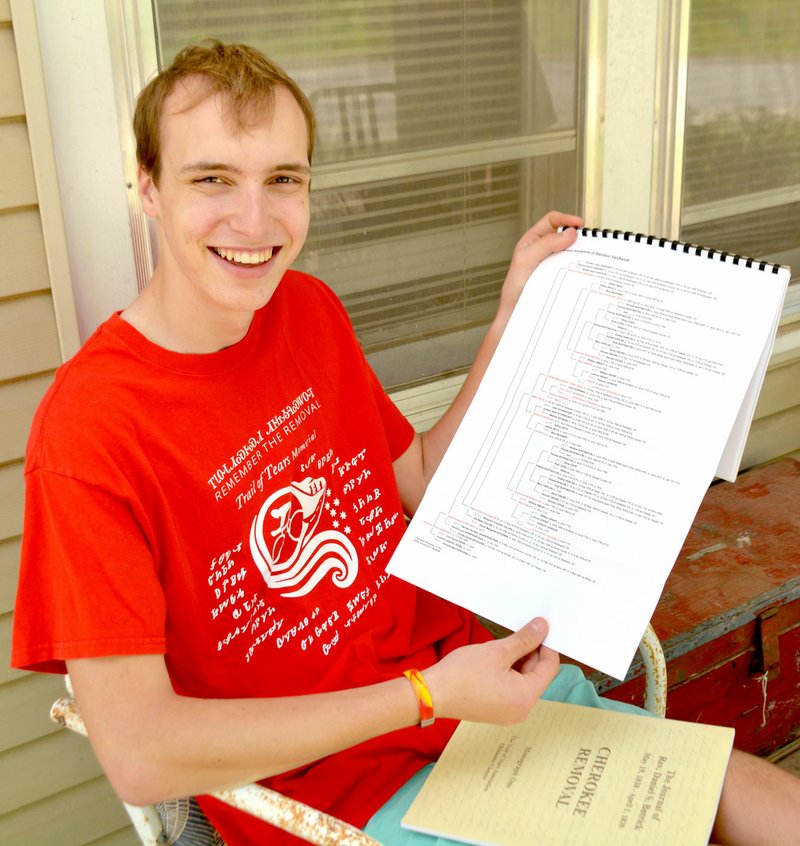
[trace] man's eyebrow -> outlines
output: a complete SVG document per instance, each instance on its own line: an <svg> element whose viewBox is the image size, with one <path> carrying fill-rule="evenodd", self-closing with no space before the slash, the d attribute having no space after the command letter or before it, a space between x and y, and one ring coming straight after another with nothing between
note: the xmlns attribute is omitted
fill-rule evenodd
<svg viewBox="0 0 800 846"><path fill-rule="evenodd" d="M231 165L221 162L205 161L189 162L179 168L179 173L185 173L201 171L226 171L234 173L240 173L239 169Z"/></svg>
<svg viewBox="0 0 800 846"><path fill-rule="evenodd" d="M222 171L232 173L237 175L243 173L240 169L230 164L222 162L205 161L189 162L179 168L179 173L191 173L203 171ZM311 167L307 164L300 162L290 162L286 163L280 163L271 167L270 170L296 172L309 176L311 175Z"/></svg>
<svg viewBox="0 0 800 846"><path fill-rule="evenodd" d="M272 170L281 171L292 171L302 173L310 176L312 171L310 165L300 162L294 162L290 163L278 164Z"/></svg>

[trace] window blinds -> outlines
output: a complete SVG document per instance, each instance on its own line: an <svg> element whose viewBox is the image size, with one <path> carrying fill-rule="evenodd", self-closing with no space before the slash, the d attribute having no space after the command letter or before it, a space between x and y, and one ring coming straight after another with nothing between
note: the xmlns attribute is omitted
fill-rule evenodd
<svg viewBox="0 0 800 846"><path fill-rule="evenodd" d="M297 266L325 279L343 299L370 360L387 387L409 383L468 365L479 337L491 318L512 247L526 227L550 208L576 209L575 72L577 35L577 3L567 3L554 10L540 0L433 0L410 2L383 0L296 0L277 2L193 0L158 0L156 17L161 63L168 63L181 46L205 36L244 41L263 50L296 78L315 106L320 125L312 194L312 229Z"/></svg>

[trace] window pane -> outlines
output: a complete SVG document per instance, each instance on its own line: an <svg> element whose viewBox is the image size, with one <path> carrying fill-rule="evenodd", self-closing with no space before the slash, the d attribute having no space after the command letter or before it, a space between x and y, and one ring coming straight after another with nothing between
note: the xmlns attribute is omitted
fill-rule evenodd
<svg viewBox="0 0 800 846"><path fill-rule="evenodd" d="M279 62L296 78L313 102L319 120L310 235L297 266L326 280L343 299L370 360L386 386L405 384L467 366L491 317L512 247L525 228L550 208L577 208L575 120L577 1L554 6L537 0L435 0L411 2L384 0L293 0L289 2L157 0L159 51L166 64L183 45L206 36L249 42Z"/></svg>
<svg viewBox="0 0 800 846"><path fill-rule="evenodd" d="M800 55L800 4L795 0L693 0L690 29L685 164L681 237L685 240L793 265L796 279L800 268Z"/></svg>

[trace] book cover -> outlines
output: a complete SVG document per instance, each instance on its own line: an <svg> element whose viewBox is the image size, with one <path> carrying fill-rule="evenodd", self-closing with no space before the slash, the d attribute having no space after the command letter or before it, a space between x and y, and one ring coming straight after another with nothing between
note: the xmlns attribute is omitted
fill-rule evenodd
<svg viewBox="0 0 800 846"><path fill-rule="evenodd" d="M603 710L557 702L539 701L523 724L508 727L462 722L402 822L403 827L483 846L582 846L617 846L629 843L644 846L704 846L708 843L732 746L734 729Z"/></svg>

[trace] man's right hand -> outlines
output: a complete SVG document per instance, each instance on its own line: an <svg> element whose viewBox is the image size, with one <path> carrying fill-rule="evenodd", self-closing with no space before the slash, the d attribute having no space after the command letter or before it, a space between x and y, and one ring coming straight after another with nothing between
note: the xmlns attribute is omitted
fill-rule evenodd
<svg viewBox="0 0 800 846"><path fill-rule="evenodd" d="M516 632L499 640L463 647L454 651L423 672L432 696L435 716L506 725L522 722L559 670L559 653L542 645L548 629L546 621L542 618L536 618Z"/></svg>

